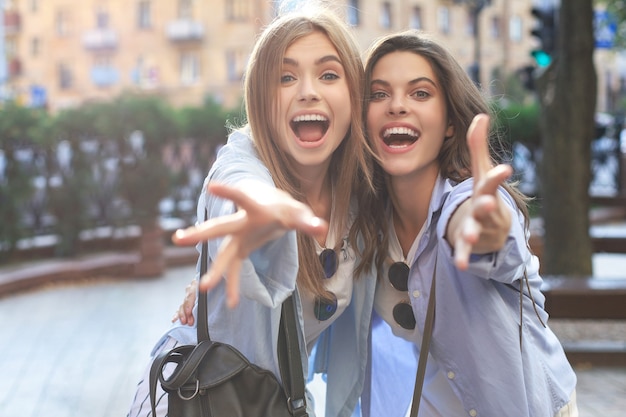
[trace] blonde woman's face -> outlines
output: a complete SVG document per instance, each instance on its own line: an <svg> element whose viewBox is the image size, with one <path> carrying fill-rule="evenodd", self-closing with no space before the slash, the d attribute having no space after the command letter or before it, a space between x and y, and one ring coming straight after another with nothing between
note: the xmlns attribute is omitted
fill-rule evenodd
<svg viewBox="0 0 626 417"><path fill-rule="evenodd" d="M351 108L350 93L343 65L335 48L326 35L319 32L313 33L297 40L288 47L283 58L278 97L278 117L276 122L279 135L276 139L283 150L292 157L301 170L300 175L321 175L327 170L332 155L346 135L350 126L351 116Z"/></svg>
<svg viewBox="0 0 626 417"><path fill-rule="evenodd" d="M367 114L367 131L381 160L383 169L393 177L407 177L427 172L436 176L439 170L437 159L445 137L453 134L453 128L448 122L444 92L428 60L413 52L399 51L390 53L382 57L373 68L369 91L370 99Z"/></svg>

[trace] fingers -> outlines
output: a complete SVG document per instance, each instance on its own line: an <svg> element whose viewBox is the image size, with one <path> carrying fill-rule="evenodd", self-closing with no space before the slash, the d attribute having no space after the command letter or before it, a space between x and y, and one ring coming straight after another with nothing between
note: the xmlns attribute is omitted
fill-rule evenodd
<svg viewBox="0 0 626 417"><path fill-rule="evenodd" d="M471 156L472 174L476 180L481 180L484 175L488 172L491 167L491 161L489 152L488 141L489 117L485 114L478 114L473 119L467 133L467 141Z"/></svg>
<svg viewBox="0 0 626 417"><path fill-rule="evenodd" d="M226 283L227 304L229 308L233 308L237 305L239 301L240 287L240 277L241 263L233 263L229 271L228 275L228 279Z"/></svg>
<svg viewBox="0 0 626 417"><path fill-rule="evenodd" d="M243 261L237 256L238 248L237 242L234 241L232 236L228 235L223 241L212 263L210 268L205 275L201 277L199 284L199 289L202 293L212 289L221 281L222 277L226 275L230 268L237 263L241 263Z"/></svg>
<svg viewBox="0 0 626 417"><path fill-rule="evenodd" d="M482 179L478 180L476 179L474 183L474 196L487 195L491 195L497 198L497 191L500 186L505 183L513 172L511 165L501 164L489 170L484 174Z"/></svg>
<svg viewBox="0 0 626 417"><path fill-rule="evenodd" d="M306 206L303 203L301 208L297 210L292 214L293 219L285 225L290 229L294 229L310 235L314 237L322 237L326 236L328 229L328 223L324 220L314 215L314 213Z"/></svg>
<svg viewBox="0 0 626 417"><path fill-rule="evenodd" d="M172 318L172 322L179 320L183 324L193 325L194 321L193 308L195 304L197 292L197 281L193 280L185 289L185 297L181 305Z"/></svg>
<svg viewBox="0 0 626 417"><path fill-rule="evenodd" d="M175 232L172 237L172 241L177 245L192 245L202 241L209 240L236 232L242 228L245 221L246 211L238 211L233 214L212 218L198 225L184 229L180 229Z"/></svg>

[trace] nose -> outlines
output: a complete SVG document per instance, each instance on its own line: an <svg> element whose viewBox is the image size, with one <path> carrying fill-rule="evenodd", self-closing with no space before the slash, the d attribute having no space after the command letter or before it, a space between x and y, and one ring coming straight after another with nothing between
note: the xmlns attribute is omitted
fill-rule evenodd
<svg viewBox="0 0 626 417"><path fill-rule="evenodd" d="M387 110L389 115L397 116L406 114L407 112L406 106L404 100L404 98L400 95L392 95Z"/></svg>
<svg viewBox="0 0 626 417"><path fill-rule="evenodd" d="M298 96L299 101L316 101L320 99L319 93L317 90L315 80L313 77L302 77L300 81Z"/></svg>

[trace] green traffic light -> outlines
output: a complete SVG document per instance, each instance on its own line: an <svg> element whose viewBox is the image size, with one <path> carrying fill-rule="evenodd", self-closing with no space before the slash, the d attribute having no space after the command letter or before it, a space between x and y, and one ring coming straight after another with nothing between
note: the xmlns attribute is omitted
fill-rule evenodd
<svg viewBox="0 0 626 417"><path fill-rule="evenodd" d="M549 54L542 50L532 50L531 54L535 60L536 64L540 67L545 67L549 66L552 60L552 58Z"/></svg>

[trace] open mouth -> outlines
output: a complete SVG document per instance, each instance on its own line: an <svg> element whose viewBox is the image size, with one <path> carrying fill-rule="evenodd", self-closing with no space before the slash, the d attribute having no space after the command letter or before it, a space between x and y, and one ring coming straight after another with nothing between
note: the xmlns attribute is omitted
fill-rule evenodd
<svg viewBox="0 0 626 417"><path fill-rule="evenodd" d="M386 145L390 147L405 147L410 145L417 141L419 137L419 133L412 129L405 127L395 127L386 129L383 133L383 140Z"/></svg>
<svg viewBox="0 0 626 417"><path fill-rule="evenodd" d="M298 139L305 142L313 142L321 140L326 133L329 127L329 121L325 116L317 114L310 114L306 115L300 115L294 118L290 123L291 128Z"/></svg>

